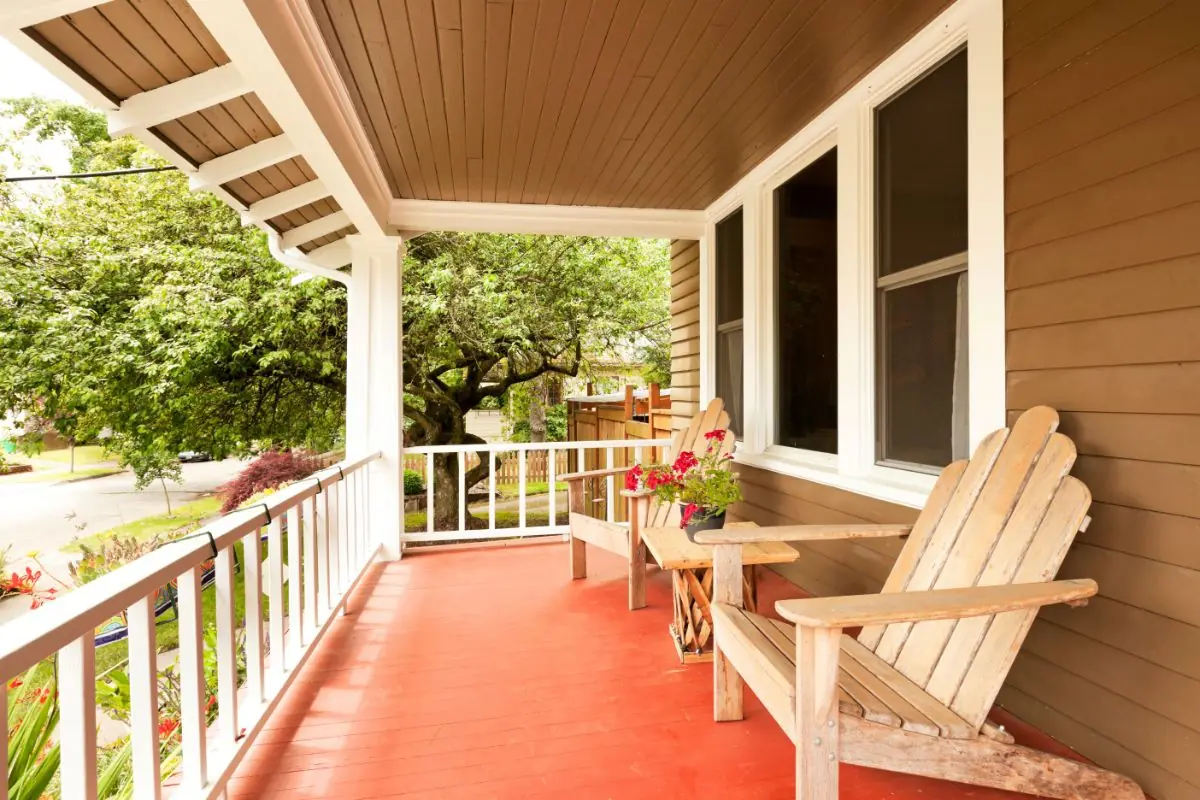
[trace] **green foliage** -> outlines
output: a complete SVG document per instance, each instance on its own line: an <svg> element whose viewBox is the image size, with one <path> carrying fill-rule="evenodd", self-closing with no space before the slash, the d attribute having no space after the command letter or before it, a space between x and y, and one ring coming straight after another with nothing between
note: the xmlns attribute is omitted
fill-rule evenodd
<svg viewBox="0 0 1200 800"><path fill-rule="evenodd" d="M706 449L698 456L691 450L681 451L672 465L657 465L644 469L636 465L626 476L626 489L649 488L661 504L681 503L691 509L684 512L684 522L695 512L702 518L723 515L729 507L743 499L737 474L730 469L731 455L722 453L721 443L727 432L718 430L706 433Z"/></svg>
<svg viewBox="0 0 1200 800"><path fill-rule="evenodd" d="M20 684L15 680L10 686L10 690L16 688L20 690L9 704L7 783L9 800L41 800L59 767L60 753L58 744L54 742L54 732L60 719L54 685Z"/></svg>
<svg viewBox="0 0 1200 800"><path fill-rule="evenodd" d="M670 334L669 325L665 323L653 326L644 331L645 339L637 348L638 357L645 365L642 375L647 384L657 383L662 388L670 388L672 376L670 349Z"/></svg>
<svg viewBox="0 0 1200 800"><path fill-rule="evenodd" d="M182 468L175 453L156 443L145 443L122 436L116 440L114 449L117 453L121 466L131 468L135 476L135 489L142 490L152 482L170 480L176 483L182 482Z"/></svg>
<svg viewBox="0 0 1200 800"><path fill-rule="evenodd" d="M70 575L76 586L83 586L156 549L168 540L158 535L148 539L139 539L132 536L122 537L118 535L113 535L101 539L97 544L79 544L80 559L69 564Z"/></svg>
<svg viewBox="0 0 1200 800"><path fill-rule="evenodd" d="M338 284L317 279L292 285L292 272L271 258L262 232L242 225L237 215L212 195L190 192L185 175L170 172L60 183L47 193L32 193L16 184L0 184L0 351L0 411L17 411L29 420L44 420L63 434L84 441L105 427L114 432L113 447L143 482L170 475L165 456L187 449L205 450L217 456L248 452L254 443L329 449L341 435L344 411L345 361L345 290ZM73 166L93 170L164 163L131 138L108 142L87 110L43 101L12 101L9 112L25 114L27 135L71 138Z"/></svg>
<svg viewBox="0 0 1200 800"><path fill-rule="evenodd" d="M74 144L71 155L71 172L87 171L96 149L102 147L110 141L106 117L102 112L57 100L31 96L0 101L4 107L3 116L23 118L24 122L22 133L42 141L65 137ZM137 149L128 139L124 144L124 152L131 154ZM131 163L123 163L111 168L128 167Z"/></svg>
<svg viewBox="0 0 1200 800"><path fill-rule="evenodd" d="M545 440L551 442L561 442L567 440L568 421L568 412L566 404L560 404L546 408L545 415L546 430ZM531 429L527 412L523 418L517 418L515 414L511 426L511 441L521 443L531 441Z"/></svg>
<svg viewBox="0 0 1200 800"><path fill-rule="evenodd" d="M404 494L411 497L425 493L425 486L421 473L414 470L404 469Z"/></svg>

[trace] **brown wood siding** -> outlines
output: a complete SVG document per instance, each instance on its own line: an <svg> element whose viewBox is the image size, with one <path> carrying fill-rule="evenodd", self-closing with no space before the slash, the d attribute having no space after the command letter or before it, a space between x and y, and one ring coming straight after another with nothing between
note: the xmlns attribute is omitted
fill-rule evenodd
<svg viewBox="0 0 1200 800"><path fill-rule="evenodd" d="M674 430L685 429L699 408L699 253L699 242L694 240L673 240L670 247L671 261L671 369L672 373L671 406Z"/></svg>
<svg viewBox="0 0 1200 800"><path fill-rule="evenodd" d="M1068 556L1060 576L1096 578L1102 595L1084 610L1048 609L1040 616L1000 698L1001 704L1105 766L1127 773L1159 800L1200 799L1200 582L1200 292L1200 4L1188 0L1138 2L1032 0L1006 9L1006 146L1008 406L1012 415L1038 402L1056 406L1081 453L1075 472L1094 492L1093 523Z"/></svg>
<svg viewBox="0 0 1200 800"><path fill-rule="evenodd" d="M517 3L476 0L313 0L311 7L396 196L405 198L702 209L942 10L950 0L795 0L526 0Z"/></svg>

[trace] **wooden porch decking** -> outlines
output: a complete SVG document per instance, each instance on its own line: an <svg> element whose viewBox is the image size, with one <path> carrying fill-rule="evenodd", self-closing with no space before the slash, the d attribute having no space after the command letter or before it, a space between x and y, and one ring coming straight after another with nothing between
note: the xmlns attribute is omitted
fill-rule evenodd
<svg viewBox="0 0 1200 800"><path fill-rule="evenodd" d="M669 576L652 569L646 610L627 612L623 563L593 548L589 556L592 579L569 581L565 544L416 554L372 570L349 601L350 614L334 623L230 783L229 800L257 798L622 798L794 798L793 746L750 694L745 722L720 724L712 722L712 677L709 665L680 666L665 630L670 617ZM1009 799L1023 796L843 765L841 800L939 800L943 798ZM794 589L764 570L763 599L773 601Z"/></svg>

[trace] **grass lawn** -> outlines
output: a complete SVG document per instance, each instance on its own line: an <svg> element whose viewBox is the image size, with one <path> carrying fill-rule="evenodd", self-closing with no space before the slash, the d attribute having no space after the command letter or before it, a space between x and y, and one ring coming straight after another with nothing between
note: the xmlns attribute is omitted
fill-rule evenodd
<svg viewBox="0 0 1200 800"><path fill-rule="evenodd" d="M78 468L73 472L56 469L49 471L36 471L17 474L6 480L10 483L44 483L84 479L116 474L123 471L121 468L100 466L96 467Z"/></svg>
<svg viewBox="0 0 1200 800"><path fill-rule="evenodd" d="M99 445L85 445L75 447L75 467L91 465L114 460L113 456L105 452L104 448ZM71 457L69 448L51 451L44 451L35 457L41 460L52 461L64 464L70 464Z"/></svg>
<svg viewBox="0 0 1200 800"><path fill-rule="evenodd" d="M220 496L215 495L175 507L171 516L165 514L147 517L117 526L111 529L74 540L62 549L66 552L79 552L82 544L93 546L97 545L101 539L117 536L124 538L131 536L140 541L198 523L203 519L217 513L221 504Z"/></svg>
<svg viewBox="0 0 1200 800"><path fill-rule="evenodd" d="M546 494L550 491L548 482L544 481L537 482L527 481L526 486L526 490L527 496L542 494ZM519 484L515 483L497 484L497 490L502 496L515 498L519 496ZM558 491L567 491L567 484L564 482L556 482L556 487Z"/></svg>

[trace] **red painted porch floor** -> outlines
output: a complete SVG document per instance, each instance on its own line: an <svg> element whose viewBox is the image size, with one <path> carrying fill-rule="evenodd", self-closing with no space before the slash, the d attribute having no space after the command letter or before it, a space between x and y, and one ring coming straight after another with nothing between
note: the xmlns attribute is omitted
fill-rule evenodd
<svg viewBox="0 0 1200 800"><path fill-rule="evenodd" d="M615 557L592 551L589 580L569 581L565 544L414 554L397 563L375 566L349 601L350 614L336 621L304 667L229 785L229 798L528 798L794 798L793 747L749 692L744 722L717 724L711 720L711 668L707 665L681 666L666 633L670 613L669 576L652 568L647 609L627 612L624 567ZM1023 796L843 765L841 800L938 800L946 798L1011 799ZM772 573L763 573L763 601L786 595L793 587Z"/></svg>

